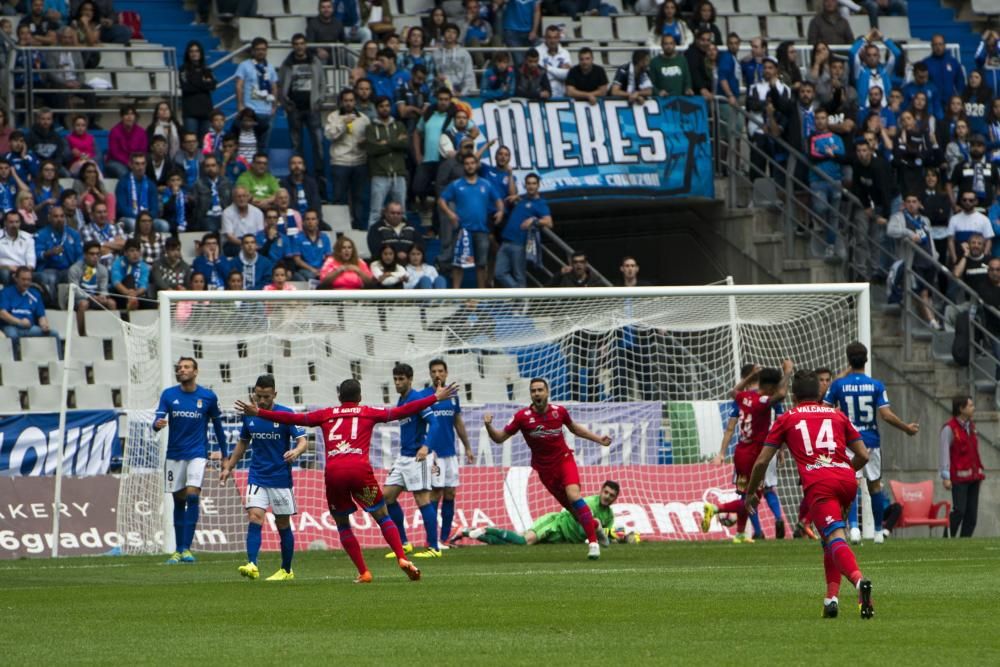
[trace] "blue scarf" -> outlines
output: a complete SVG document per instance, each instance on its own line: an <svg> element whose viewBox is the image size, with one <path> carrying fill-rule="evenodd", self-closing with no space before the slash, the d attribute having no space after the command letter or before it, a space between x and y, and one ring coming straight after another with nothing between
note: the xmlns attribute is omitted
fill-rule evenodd
<svg viewBox="0 0 1000 667"><path fill-rule="evenodd" d="M15 208L15 199L17 188L12 176L8 181L0 186L0 211L5 212Z"/></svg>
<svg viewBox="0 0 1000 667"><path fill-rule="evenodd" d="M214 216L221 215L222 211L219 193L218 190L218 179L209 181L211 190L211 208L208 214Z"/></svg>
<svg viewBox="0 0 1000 667"><path fill-rule="evenodd" d="M296 194L296 207L303 216L308 208L308 204L304 184L295 184Z"/></svg>
<svg viewBox="0 0 1000 667"><path fill-rule="evenodd" d="M182 232L186 231L186 211L185 200L183 192L179 192L175 195L176 223L177 231Z"/></svg>
<svg viewBox="0 0 1000 667"><path fill-rule="evenodd" d="M196 157L192 159L185 158L184 162L184 166L186 174L186 185L189 187L193 186L199 176L199 165L198 158Z"/></svg>
<svg viewBox="0 0 1000 667"><path fill-rule="evenodd" d="M132 209L132 217L137 217L138 213L144 207L139 205L146 203L148 196L148 179L143 178L141 192L139 189L134 174L129 174L129 192Z"/></svg>
<svg viewBox="0 0 1000 667"><path fill-rule="evenodd" d="M272 85L268 75L267 61L263 63L255 62L254 64L257 74L257 86L259 90L265 93L272 93Z"/></svg>

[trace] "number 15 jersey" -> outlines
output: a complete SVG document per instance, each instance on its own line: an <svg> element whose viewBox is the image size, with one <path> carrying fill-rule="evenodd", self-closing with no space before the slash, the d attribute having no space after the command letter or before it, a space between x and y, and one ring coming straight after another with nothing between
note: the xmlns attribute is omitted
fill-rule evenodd
<svg viewBox="0 0 1000 667"><path fill-rule="evenodd" d="M863 373L852 373L833 382L824 398L824 403L837 407L845 414L861 435L865 445L870 449L880 447L878 423L878 409L890 404L883 383Z"/></svg>

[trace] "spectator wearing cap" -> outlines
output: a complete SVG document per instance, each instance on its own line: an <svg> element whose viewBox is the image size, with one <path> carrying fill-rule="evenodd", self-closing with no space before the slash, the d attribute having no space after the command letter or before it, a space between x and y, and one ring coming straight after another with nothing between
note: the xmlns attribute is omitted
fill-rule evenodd
<svg viewBox="0 0 1000 667"><path fill-rule="evenodd" d="M405 203L407 175L406 160L410 145L410 140L405 126L392 116L392 101L386 97L378 97L375 102L378 115L366 128L366 143L368 159L368 169L371 176L370 212L368 222L370 230L379 219L379 212L387 202Z"/></svg>
<svg viewBox="0 0 1000 667"><path fill-rule="evenodd" d="M368 158L365 145L367 128L370 122L367 116L358 113L355 107L355 94L351 89L345 89L339 94L338 109L328 116L325 128L325 136L331 140L330 158L334 183L334 202L341 205L350 204L352 227L356 229L366 229L368 224L369 190Z"/></svg>
<svg viewBox="0 0 1000 667"><path fill-rule="evenodd" d="M960 61L948 52L944 36L940 34L934 34L931 39L932 54L920 61L927 66L930 81L936 88L942 99L947 99L964 91L966 79L965 70Z"/></svg>
<svg viewBox="0 0 1000 667"><path fill-rule="evenodd" d="M848 20L840 14L839 0L822 0L819 10L809 23L807 31L807 40L809 44L814 46L818 43L835 44L850 44L855 40Z"/></svg>
<svg viewBox="0 0 1000 667"><path fill-rule="evenodd" d="M993 204L1000 186L1000 164L991 162L986 159L986 149L985 138L980 134L973 134L969 140L969 159L959 164L952 170L947 188L950 195L955 202L958 193L973 192L977 198L977 207L986 210Z"/></svg>

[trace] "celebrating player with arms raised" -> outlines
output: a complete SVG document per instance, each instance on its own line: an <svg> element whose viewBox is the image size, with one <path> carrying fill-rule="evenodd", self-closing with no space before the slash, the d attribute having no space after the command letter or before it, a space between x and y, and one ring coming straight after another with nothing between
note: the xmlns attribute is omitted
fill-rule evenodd
<svg viewBox="0 0 1000 667"><path fill-rule="evenodd" d="M532 405L517 412L506 426L500 432L492 426L493 417L489 414L484 415L484 424L492 441L500 445L520 430L532 453L531 465L538 474L542 483L552 496L575 516L586 534L588 543L588 558L597 560L600 556L600 547L596 533L597 523L590 509L580 493L579 473L572 452L567 445L562 430L564 426L577 436L608 447L612 440L610 436L600 436L574 422L565 407L549 404L549 386L547 380L535 378L528 383Z"/></svg>
<svg viewBox="0 0 1000 667"><path fill-rule="evenodd" d="M411 580L420 580L420 571L405 556L398 530L387 512L381 490L372 470L369 455L372 432L376 424L400 419L417 414L437 401L454 396L457 392L457 384L438 388L435 393L398 407L379 408L360 405L361 387L357 380L347 379L337 388L340 405L302 414L259 409L253 405L237 401L236 410L244 414L282 423L322 427L326 452L326 492L330 510L336 522L342 545L359 572L356 583L371 583L372 577L366 566L360 545L350 526L349 518L359 504L376 520L386 541L396 555L398 564Z"/></svg>
<svg viewBox="0 0 1000 667"><path fill-rule="evenodd" d="M859 590L859 604L862 618L871 618L874 614L871 598L872 583L863 577L853 553L845 538L843 514L852 501L856 490L855 471L861 469L868 461L868 453L861 436L844 414L831 407L819 404L819 382L814 371L799 371L793 380L792 391L796 404L794 408L777 419L766 438L763 449L753 467L749 482L753 486L762 482L768 464L782 446L786 446L797 464L809 508L809 518L820 532L824 547L824 563L828 593L824 601L824 617L836 617L838 612L837 596L842 574ZM760 499L751 493L746 499L747 512L754 512ZM853 453L853 459L848 458L847 449Z"/></svg>
<svg viewBox="0 0 1000 667"><path fill-rule="evenodd" d="M193 358L181 357L174 368L179 384L162 391L153 428L158 431L169 425L166 459L166 491L173 494L174 506L173 517L175 536L175 551L167 560L168 564L196 562L190 550L199 516L200 494L208 452L207 422L211 421L220 449L225 457L225 438L217 396L212 390L197 385L198 365Z"/></svg>
<svg viewBox="0 0 1000 667"><path fill-rule="evenodd" d="M238 568L240 575L255 580L260 576L257 562L262 540L262 530L267 508L271 506L279 535L281 552L281 568L266 581L285 581L294 579L291 565L294 552L294 535L290 525L290 516L297 513L292 486L291 464L305 451L308 445L304 430L300 427L248 416L243 419L239 440L229 459L223 462L220 481L225 482L248 448L253 447L248 474L245 506L248 518L247 541L248 562ZM274 402L277 394L273 375L260 375L255 383L253 399L258 408L290 413L290 409Z"/></svg>
<svg viewBox="0 0 1000 667"><path fill-rule="evenodd" d="M785 360L781 369L755 367L753 372L740 380L731 391L732 397L739 407L739 439L733 458L735 487L740 498L719 506L705 502L701 530L708 533L713 516L720 511L737 512L737 534L733 541L737 543L753 542L745 533L748 516L744 509L742 496L758 494L758 487L748 486L747 481L771 424L773 406L780 402L786 395L788 378L793 368L791 360ZM755 382L759 385L756 389L746 390ZM714 461L720 463L723 452Z"/></svg>

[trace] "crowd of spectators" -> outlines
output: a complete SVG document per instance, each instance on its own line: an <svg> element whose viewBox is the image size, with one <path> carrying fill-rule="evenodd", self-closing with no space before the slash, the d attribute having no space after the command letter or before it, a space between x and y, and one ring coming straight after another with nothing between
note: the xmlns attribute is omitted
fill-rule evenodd
<svg viewBox="0 0 1000 667"><path fill-rule="evenodd" d="M420 25L396 34L388 2L320 2L304 33L293 36L290 53L277 68L268 61L269 41L257 37L236 73L237 116L230 122L213 106L214 76L199 42L188 43L180 70L181 107L161 102L145 124L133 106L123 106L101 156L88 113L61 118L43 106L24 130L15 129L0 109L0 205L4 212L4 233L0 240L0 281L14 285L19 267L28 267L42 303L56 304L59 283L76 282L87 296L74 304L80 314L97 304L127 309L147 307L163 289L294 289L296 283L319 289L382 288L430 289L461 285L465 270L474 268L478 286L525 287L528 263L538 260L540 233L554 224L537 175L515 178L508 148L483 142L464 97L547 99L566 97L590 103L608 95L639 104L654 96L699 95L745 106L752 118L746 130L755 146L753 176L768 174L766 155L783 162L780 139L805 154L828 178L800 171L824 227L828 258L836 260L841 184L864 203L862 222L878 244L909 236L961 276L968 270L973 233L989 241L1000 221L996 198L1000 175L1000 57L996 32L985 33L969 74L935 35L929 57L906 65L900 47L874 28L856 40L844 16L854 3L823 0L809 24L810 66L802 69L791 41L773 48L761 36L720 32L711 1L633 5L632 10L654 14L648 48L637 49L609 78L588 47L580 48L574 64L563 42L563 26L545 23L545 15L608 14L607 4L532 0L466 1L460 16L436 7ZM42 0L33 0L18 30L30 45L54 44L72 37L88 44L125 39L108 2L71 2L64 16ZM361 55L330 112L322 68L333 61L329 43L360 42ZM346 235L332 243L321 215L324 201L348 205L353 229L368 231L364 248ZM287 116L293 151L285 178L275 178L269 158L272 126L278 113ZM58 57L41 64L35 75L57 77L69 88L86 62ZM588 265L575 258L552 284L596 285ZM876 27L879 15L906 13L905 2L874 0L862 3ZM202 233L191 267L182 258L179 232ZM871 278L887 270L893 257L876 249L870 251ZM437 238L441 247L433 264L425 262L428 241ZM239 2L230 13L253 16L255 3ZM836 56L829 44L852 44L848 58ZM333 183L323 180L328 159ZM75 179L65 190L59 177Z"/></svg>

